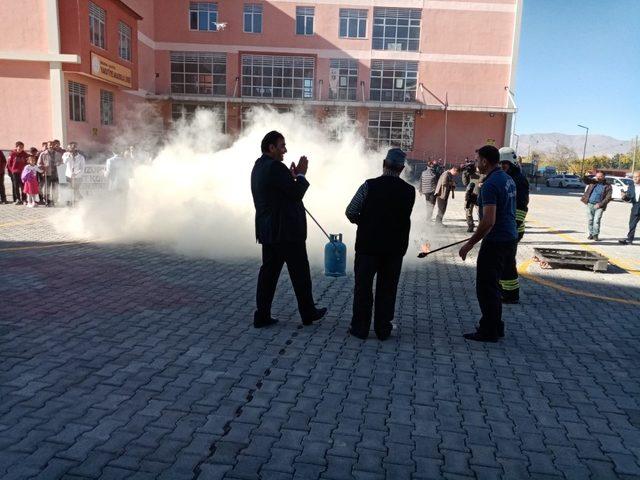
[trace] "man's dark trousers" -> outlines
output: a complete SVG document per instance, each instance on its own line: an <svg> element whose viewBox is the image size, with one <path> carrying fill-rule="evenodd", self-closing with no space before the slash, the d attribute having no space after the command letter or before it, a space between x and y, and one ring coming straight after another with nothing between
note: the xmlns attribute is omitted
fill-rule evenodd
<svg viewBox="0 0 640 480"><path fill-rule="evenodd" d="M477 261L476 292L482 315L479 328L481 334L492 337L496 337L504 332L504 324L502 320L502 307L500 281L504 270L510 259L515 257L515 253L517 246L517 240L505 242L492 242L486 240L482 242Z"/></svg>
<svg viewBox="0 0 640 480"><path fill-rule="evenodd" d="M311 278L305 242L283 242L285 243L267 244L262 245L262 258L263 262L259 272L256 297L257 305L256 320L261 321L268 321L271 317L271 308L278 281L283 265L286 263L297 300L300 313L303 320L311 317L315 312L315 307L313 299Z"/></svg>
<svg viewBox="0 0 640 480"><path fill-rule="evenodd" d="M21 178L21 173L11 173L10 175L12 183L12 194L14 202L19 200L22 201L26 201L26 195L23 191L23 184Z"/></svg>
<svg viewBox="0 0 640 480"><path fill-rule="evenodd" d="M4 172L3 172L1 173L0 174L0 201L5 202L7 201L6 197L5 184L4 176Z"/></svg>
<svg viewBox="0 0 640 480"><path fill-rule="evenodd" d="M392 330L391 322L394 316L395 304L398 284L402 266L403 255L368 255L356 252L354 272L355 278L353 313L351 329L354 335L366 337L369 331L374 302L373 291L372 293L374 276L376 277L375 311L374 318L374 329L377 336L381 340L389 337Z"/></svg>
<svg viewBox="0 0 640 480"><path fill-rule="evenodd" d="M629 231L627 237L627 241L631 244L634 240L637 226L640 221L640 207L637 212L632 211L629 222Z"/></svg>

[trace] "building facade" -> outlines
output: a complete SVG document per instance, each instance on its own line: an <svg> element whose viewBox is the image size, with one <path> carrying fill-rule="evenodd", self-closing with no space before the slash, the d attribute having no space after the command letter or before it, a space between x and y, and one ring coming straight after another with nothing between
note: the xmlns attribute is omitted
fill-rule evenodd
<svg viewBox="0 0 640 480"><path fill-rule="evenodd" d="M0 119L0 140L3 149L11 139L26 137L24 122L32 135L61 137L97 144L108 142L109 134L118 127L119 111L126 111L136 102L153 102L169 122L200 108L211 108L221 116L221 128L231 135L241 130L250 106L267 104L284 111L300 105L318 119L342 111L357 121L370 144L402 146L414 159L441 158L453 163L464 160L479 144L492 143L498 146L510 144L515 112L514 96L522 0L352 0L294 1L228 0L206 1L172 0L26 0L10 0L0 5L0 14L15 14L27 2L44 17L33 24L45 24L47 34L29 39L23 24L0 36L16 34L0 58L0 109L16 110L17 99L2 98L16 88L29 100L21 102L31 109L34 101L44 107L35 126L17 113L9 129Z"/></svg>

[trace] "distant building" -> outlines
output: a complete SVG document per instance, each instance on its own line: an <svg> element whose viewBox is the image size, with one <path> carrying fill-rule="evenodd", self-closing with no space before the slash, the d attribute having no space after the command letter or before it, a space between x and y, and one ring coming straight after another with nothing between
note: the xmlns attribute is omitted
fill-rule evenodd
<svg viewBox="0 0 640 480"><path fill-rule="evenodd" d="M522 0L346 0L341 2L232 0L204 1L100 0L8 0L0 3L0 16L5 19L0 38L0 148L8 148L18 137L30 145L49 138L74 139L97 148L109 142L124 112L137 102L155 102L168 121L193 113L198 107L211 108L220 114L222 128L231 134L241 130L248 107L267 103L283 111L302 104L319 118L341 110L358 121L371 144L401 146L415 159L444 158L453 163L472 156L476 147L489 142L499 147L510 143L515 106L508 90L514 91Z"/></svg>

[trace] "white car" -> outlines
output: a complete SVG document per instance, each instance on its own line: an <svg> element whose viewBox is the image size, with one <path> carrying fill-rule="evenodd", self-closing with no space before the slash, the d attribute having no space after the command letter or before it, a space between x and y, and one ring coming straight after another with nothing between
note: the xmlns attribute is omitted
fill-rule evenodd
<svg viewBox="0 0 640 480"><path fill-rule="evenodd" d="M605 177L607 184L612 185L612 199L615 201L622 201L623 192L624 192L633 184L633 180L629 178L624 177L610 176Z"/></svg>
<svg viewBox="0 0 640 480"><path fill-rule="evenodd" d="M572 188L580 188L585 187L583 183L577 175L565 174L561 174L559 175L555 175L547 179L546 184L549 187Z"/></svg>

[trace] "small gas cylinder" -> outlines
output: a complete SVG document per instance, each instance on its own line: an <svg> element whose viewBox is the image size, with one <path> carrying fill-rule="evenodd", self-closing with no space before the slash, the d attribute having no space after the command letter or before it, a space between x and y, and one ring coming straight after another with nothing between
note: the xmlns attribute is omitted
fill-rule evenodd
<svg viewBox="0 0 640 480"><path fill-rule="evenodd" d="M347 250L346 246L342 241L342 234L329 234L330 242L325 245L325 275L332 277L340 277L346 275L346 258Z"/></svg>

